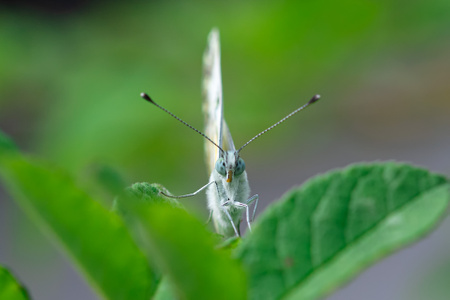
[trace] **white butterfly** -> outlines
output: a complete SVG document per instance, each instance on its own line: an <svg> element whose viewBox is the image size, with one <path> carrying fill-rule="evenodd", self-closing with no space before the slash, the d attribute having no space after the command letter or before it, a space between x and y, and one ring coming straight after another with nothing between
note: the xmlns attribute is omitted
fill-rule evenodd
<svg viewBox="0 0 450 300"><path fill-rule="evenodd" d="M252 141L306 107L319 99L320 95L315 95L310 101L251 139L236 151L230 132L223 116L222 85L220 63L220 53L219 34L217 29L213 29L209 35L207 47L203 59L204 68L203 91L203 109L205 117L206 134L204 134L156 103L146 94L142 92L142 97L206 138L205 146L208 171L211 173L209 182L194 193L179 196L163 195L174 198L181 198L194 196L207 187L207 193L208 206L216 231L225 237L240 236L240 223L245 210L249 231L255 214L259 198L257 194L250 197L250 189L245 168L245 164L239 153L246 146ZM250 217L250 206L254 202L254 207Z"/></svg>

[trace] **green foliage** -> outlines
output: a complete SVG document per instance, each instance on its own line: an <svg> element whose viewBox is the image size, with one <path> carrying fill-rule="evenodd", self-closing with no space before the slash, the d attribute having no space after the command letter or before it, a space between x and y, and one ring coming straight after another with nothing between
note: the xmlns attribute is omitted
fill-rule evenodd
<svg viewBox="0 0 450 300"><path fill-rule="evenodd" d="M155 275L149 267L145 257L133 241L122 221L117 215L109 211L76 186L72 179L65 174L54 169L17 154L0 155L0 174L6 188L28 214L45 230L49 231L62 245L94 287L103 295L109 299L148 299L156 287Z"/></svg>
<svg viewBox="0 0 450 300"><path fill-rule="evenodd" d="M170 282L167 276L163 278L162 279L158 286L158 288L154 295L152 299L155 300L167 300L176 299L176 297L174 293L174 289L175 290L173 286Z"/></svg>
<svg viewBox="0 0 450 300"><path fill-rule="evenodd" d="M26 300L30 299L27 292L17 281L9 271L5 267L0 266L0 299L15 300Z"/></svg>
<svg viewBox="0 0 450 300"><path fill-rule="evenodd" d="M242 240L234 238L222 241L182 207L179 202L160 193L170 194L159 184L137 183L126 189L114 202L114 212L109 211L79 188L66 174L28 158L15 151L12 143L3 137L0 144L0 175L7 189L31 217L58 240L92 285L107 299L225 299L319 299L358 274L361 270L390 253L417 240L434 228L446 212L450 199L450 184L445 177L410 165L391 162L355 165L318 176L288 193L279 201L263 212L253 227L253 232L246 235ZM26 294L6 270L0 269L0 297L9 292L18 299L27 299Z"/></svg>
<svg viewBox="0 0 450 300"><path fill-rule="evenodd" d="M173 204L173 199L163 202L166 198L154 193L155 189L149 189L151 193L145 196L156 200L152 203L140 201L140 197L128 197L122 202L135 219L128 223L135 233L139 232L140 243L146 249L149 259L155 262L164 275L168 276L175 289L176 294L182 299L246 299L246 278L238 261L231 260L229 251L214 248L217 241L214 235L206 230L205 226L184 210Z"/></svg>
<svg viewBox="0 0 450 300"><path fill-rule="evenodd" d="M246 238L238 249L237 255L243 262L249 274L250 286L250 299L316 299L322 297L375 261L421 237L436 225L446 211L450 197L449 184L444 177L412 166L390 162L384 163L355 165L341 170L337 170L310 180L301 187L290 192L260 216L251 235Z"/></svg>
<svg viewBox="0 0 450 300"><path fill-rule="evenodd" d="M315 93L333 97L321 120L322 131L339 120L350 120L349 114L359 115L360 108L347 101L377 92L379 103L373 103L371 98L357 102L376 106L394 116L405 132L417 132L404 119L404 107L419 109L413 115L415 124L420 124L419 116L431 116L439 128L443 127L436 117L429 99L446 107L446 86L440 78L446 78L438 66L447 66L448 30L450 25L449 2L444 0L412 1L322 0L312 1L151 2L112 2L107 5L90 6L62 18L43 15L39 11L0 11L0 122L19 138L21 144L93 185L94 180L80 171L94 163L111 165L126 177L141 181L151 177L181 191L196 185L201 168L201 142L191 143L194 137L169 118L147 106L137 94L145 91L196 127L201 127L200 107L201 55L206 43L206 35L213 25L220 27L223 47L222 62L226 111L235 118L229 124L238 144L260 130ZM175 277L170 283L166 275L159 281L158 261L145 246L132 240L134 213L124 211L119 197L115 207L123 221L100 205L111 201L88 196L65 175L31 159L12 155L18 148L0 132L0 172L6 188L37 223L56 237L95 288L107 298L121 297L119 292L136 289L168 300L174 289L182 289L184 279ZM418 238L423 231L436 222L443 211L443 190L424 192L429 199L421 217L410 225L411 231L402 231L400 240L374 246L371 253L364 245L378 237L384 222L400 215L405 222L425 201L411 200L396 212L389 212L381 200L367 203L364 193L383 198L387 189L355 190L352 195L364 194L347 206L346 192L352 184L344 180L340 186L328 191L335 201L322 200L311 222L323 224L310 231L312 223L306 223L308 209L300 212L296 222L287 223L269 216L283 210L276 205L262 215L254 233L241 240L229 240L220 244L230 254L236 246L237 256L248 267L247 251L263 243L260 250L254 250L255 260L263 249L277 249L282 254L294 246L287 244L280 248L280 236L264 233L266 240L258 240L265 226L286 226L305 231L302 236L310 235L315 240L298 242L297 248L315 242L316 262L306 262L300 274L291 275L298 266L298 258L286 262L279 270L292 294L323 294L374 261L379 253L389 252ZM120 194L124 185L122 179L108 169L101 169L97 179L110 194ZM250 298L270 287L256 281L259 269L271 266L263 265L249 271ZM142 184L143 202L166 201L157 195L162 186ZM256 156L280 147L277 140L259 140L260 146ZM287 126L272 137L280 141L295 131L298 126ZM344 218L335 217L351 207L355 209L343 234ZM371 128L387 121L374 110ZM306 145L309 130L304 130L300 141ZM375 83L367 88L358 84L368 79ZM396 194L407 196L409 187ZM368 253L361 259L353 252ZM392 139L401 141L403 137L387 135ZM409 98L413 93L424 102ZM288 195L298 195L306 186ZM309 122L306 115L297 122ZM153 230L145 229L145 235L152 235ZM273 103L277 105L261 105L261 101ZM172 272L168 266L163 274ZM275 285L273 293L281 286Z"/></svg>

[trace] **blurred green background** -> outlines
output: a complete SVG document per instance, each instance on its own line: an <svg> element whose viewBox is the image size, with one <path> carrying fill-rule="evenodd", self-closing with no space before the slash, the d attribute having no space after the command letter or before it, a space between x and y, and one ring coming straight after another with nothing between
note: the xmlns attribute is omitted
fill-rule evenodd
<svg viewBox="0 0 450 300"><path fill-rule="evenodd" d="M62 2L22 0L0 2L0 129L12 136L22 149L71 172L85 188L110 205L115 193L104 183L114 181L129 185L136 181L160 182L176 195L192 192L208 181L204 163L202 138L141 99L138 93L147 92L159 103L199 129L203 127L201 108L201 84L202 58L207 36L212 27L217 26L221 34L225 115L236 145L240 146L250 138L304 103L317 93L322 95L321 101L251 144L243 151L252 190L260 195L262 209L294 185L298 185L313 175L354 162L393 159L414 163L450 175L450 0L377 1L346 0L292 1L149 1L76 1ZM0 207L0 262L10 267L29 289L34 299L97 299L54 243L49 242L8 196L1 192ZM450 264L449 221L427 239L383 261L328 299L444 299L450 291L437 283L450 276L450 270L441 266ZM206 218L204 195L185 201L194 212ZM441 288L430 288L426 280L438 265L435 283ZM415 291L428 289L425 298Z"/></svg>

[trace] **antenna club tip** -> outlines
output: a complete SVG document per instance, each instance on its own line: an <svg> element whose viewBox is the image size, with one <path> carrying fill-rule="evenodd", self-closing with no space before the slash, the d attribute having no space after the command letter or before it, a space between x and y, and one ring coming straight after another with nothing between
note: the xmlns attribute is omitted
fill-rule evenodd
<svg viewBox="0 0 450 300"><path fill-rule="evenodd" d="M311 104L319 100L321 96L318 94L317 94L313 96L311 100L310 100L308 104Z"/></svg>
<svg viewBox="0 0 450 300"><path fill-rule="evenodd" d="M154 103L154 101L148 96L149 95L145 93L141 93L140 96L144 99L152 103Z"/></svg>

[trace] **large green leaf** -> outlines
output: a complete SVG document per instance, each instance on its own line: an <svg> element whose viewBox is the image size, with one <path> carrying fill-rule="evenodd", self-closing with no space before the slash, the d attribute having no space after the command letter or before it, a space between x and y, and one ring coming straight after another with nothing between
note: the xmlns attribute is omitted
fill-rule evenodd
<svg viewBox="0 0 450 300"><path fill-rule="evenodd" d="M140 188L140 191L149 191L146 195L139 194L136 202L136 197L127 197L125 201L121 201L122 209L128 210L127 221L135 234L139 234L139 242L147 251L148 255L151 259L167 277L163 282L158 291L158 299L170 299L171 295L176 294L181 299L246 299L246 277L238 261L232 259L229 251L222 249L217 249L215 236L207 230L202 223L182 209L175 203L160 195L156 185L148 185L146 190ZM148 198L142 202L142 197Z"/></svg>
<svg viewBox="0 0 450 300"><path fill-rule="evenodd" d="M18 282L8 270L0 266L0 299L15 300L28 300L29 298L28 293Z"/></svg>
<svg viewBox="0 0 450 300"><path fill-rule="evenodd" d="M316 299L322 297L366 267L387 254L416 240L431 230L442 217L446 210L450 198L449 185L445 177L408 165L389 162L385 163L355 165L317 177L285 195L282 200L271 207L260 217L252 232L237 249L237 255L243 262L249 274L250 299Z"/></svg>
<svg viewBox="0 0 450 300"><path fill-rule="evenodd" d="M51 232L67 251L90 282L101 295L109 299L148 299L153 294L156 287L155 276L148 264L145 256L136 245L122 221L117 215L103 207L100 203L91 198L76 186L72 179L63 173L24 157L17 153L5 152L0 152L0 174L6 188L22 207L39 225Z"/></svg>

